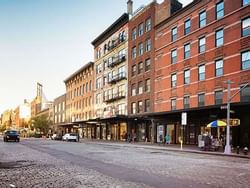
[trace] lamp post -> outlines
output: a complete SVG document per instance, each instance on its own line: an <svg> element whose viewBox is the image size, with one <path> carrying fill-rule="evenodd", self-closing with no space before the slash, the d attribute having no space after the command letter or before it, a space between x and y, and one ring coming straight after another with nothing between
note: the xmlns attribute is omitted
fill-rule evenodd
<svg viewBox="0 0 250 188"><path fill-rule="evenodd" d="M226 144L224 152L225 154L229 154L231 153L230 138L230 104L231 100L230 95L230 86L231 82L229 79L227 82L228 86L227 99L227 129L226 140Z"/></svg>
<svg viewBox="0 0 250 188"><path fill-rule="evenodd" d="M226 140L226 144L224 152L226 154L231 154L230 137L230 104L232 99L240 92L249 85L250 85L250 82L246 83L243 87L239 88L241 89L233 95L231 97L230 90L230 86L232 82L229 79L226 83L228 84L228 90L227 94L228 92L227 101L227 129Z"/></svg>

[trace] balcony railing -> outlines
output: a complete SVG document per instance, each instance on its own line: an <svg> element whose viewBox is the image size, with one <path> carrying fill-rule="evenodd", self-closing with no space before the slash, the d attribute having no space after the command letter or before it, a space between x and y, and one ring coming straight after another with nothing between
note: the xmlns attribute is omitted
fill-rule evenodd
<svg viewBox="0 0 250 188"><path fill-rule="evenodd" d="M121 38L117 38L111 41L111 45L107 47L109 48L107 48L109 52L111 50L120 44L121 43L125 41L126 41L125 37Z"/></svg>
<svg viewBox="0 0 250 188"><path fill-rule="evenodd" d="M120 99L125 98L125 92L123 91L121 92L120 92L109 95L104 96L104 101L107 102L112 102Z"/></svg>
<svg viewBox="0 0 250 188"><path fill-rule="evenodd" d="M126 73L124 72L120 72L122 73L118 73L118 74L113 76L108 82L108 83L113 84L124 79L126 79Z"/></svg>
<svg viewBox="0 0 250 188"><path fill-rule="evenodd" d="M112 62L108 64L108 67L112 68L116 66L117 65L118 65L126 60L126 55L123 55L119 56L113 57Z"/></svg>

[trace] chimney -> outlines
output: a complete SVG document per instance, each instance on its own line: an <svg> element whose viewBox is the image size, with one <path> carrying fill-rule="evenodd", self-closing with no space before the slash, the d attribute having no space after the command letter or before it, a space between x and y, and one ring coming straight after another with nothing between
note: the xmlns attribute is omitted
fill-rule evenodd
<svg viewBox="0 0 250 188"><path fill-rule="evenodd" d="M132 17L133 11L133 1L132 0L128 0L127 3L127 12L130 18L131 15Z"/></svg>

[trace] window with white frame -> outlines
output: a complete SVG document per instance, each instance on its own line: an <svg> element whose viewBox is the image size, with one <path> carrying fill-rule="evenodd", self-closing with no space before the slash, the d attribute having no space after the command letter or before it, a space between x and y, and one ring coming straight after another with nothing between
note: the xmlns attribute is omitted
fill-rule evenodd
<svg viewBox="0 0 250 188"><path fill-rule="evenodd" d="M176 41L177 39L177 27L174 27L171 31L171 36L172 42Z"/></svg>
<svg viewBox="0 0 250 188"><path fill-rule="evenodd" d="M191 31L191 20L189 19L185 21L184 26L184 35L186 35L190 33Z"/></svg>
<svg viewBox="0 0 250 188"><path fill-rule="evenodd" d="M216 47L219 47L223 45L224 43L224 31L225 30L221 29L217 31L216 32Z"/></svg>
<svg viewBox="0 0 250 188"><path fill-rule="evenodd" d="M241 66L242 70L245 70L250 69L250 51L244 51L246 52L242 52L241 55Z"/></svg>
<svg viewBox="0 0 250 188"><path fill-rule="evenodd" d="M221 18L224 16L224 3L225 2L221 1L217 3L216 6L216 19L220 19Z"/></svg>
<svg viewBox="0 0 250 188"><path fill-rule="evenodd" d="M141 36L142 36L144 32L144 28L143 23L141 23L138 28L138 35Z"/></svg>
<svg viewBox="0 0 250 188"><path fill-rule="evenodd" d="M223 75L223 61L221 58L220 60L216 60L215 62L215 66L216 70L215 69L216 77L218 77Z"/></svg>
<svg viewBox="0 0 250 188"><path fill-rule="evenodd" d="M199 81L201 81L205 80L205 65L200 65L198 69L199 73Z"/></svg>
<svg viewBox="0 0 250 188"><path fill-rule="evenodd" d="M203 37L199 39L199 53L204 53L206 49L206 41L205 37Z"/></svg>
<svg viewBox="0 0 250 188"><path fill-rule="evenodd" d="M176 74L177 73L171 75L171 87L174 88L177 86L177 75Z"/></svg>
<svg viewBox="0 0 250 188"><path fill-rule="evenodd" d="M184 59L186 59L190 57L190 43L186 44L184 46Z"/></svg>
<svg viewBox="0 0 250 188"><path fill-rule="evenodd" d="M190 70L188 69L189 70L185 70L184 73L184 84L189 84L190 82Z"/></svg>
<svg viewBox="0 0 250 188"><path fill-rule="evenodd" d="M172 64L176 64L177 62L177 49L175 49L171 51L171 62Z"/></svg>
<svg viewBox="0 0 250 188"><path fill-rule="evenodd" d="M243 19L242 22L242 35L243 37L248 36L250 35L250 17Z"/></svg>
<svg viewBox="0 0 250 188"><path fill-rule="evenodd" d="M138 84L138 94L142 94L143 92L143 82L141 80Z"/></svg>
<svg viewBox="0 0 250 188"><path fill-rule="evenodd" d="M146 21L146 32L150 31L151 29L151 18L148 18Z"/></svg>
<svg viewBox="0 0 250 188"><path fill-rule="evenodd" d="M150 51L151 49L151 39L149 38L147 39L146 40L146 51Z"/></svg>
<svg viewBox="0 0 250 188"><path fill-rule="evenodd" d="M199 26L200 28L205 26L206 24L206 11L201 11L203 12L199 13Z"/></svg>
<svg viewBox="0 0 250 188"><path fill-rule="evenodd" d="M139 55L142 55L144 51L144 48L143 43L140 43L139 46Z"/></svg>

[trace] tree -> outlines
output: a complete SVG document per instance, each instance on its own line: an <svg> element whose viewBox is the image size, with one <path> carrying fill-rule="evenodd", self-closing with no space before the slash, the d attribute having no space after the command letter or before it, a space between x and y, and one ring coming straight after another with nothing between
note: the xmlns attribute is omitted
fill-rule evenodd
<svg viewBox="0 0 250 188"><path fill-rule="evenodd" d="M0 126L0 132L4 132L6 130L6 126L7 125L3 124L1 125Z"/></svg>
<svg viewBox="0 0 250 188"><path fill-rule="evenodd" d="M49 127L51 123L51 121L49 120L47 115L40 115L42 116L37 116L33 118L32 119L32 125L34 129L35 127L35 129L40 131L41 132L45 135L47 135L48 131L49 131Z"/></svg>

